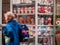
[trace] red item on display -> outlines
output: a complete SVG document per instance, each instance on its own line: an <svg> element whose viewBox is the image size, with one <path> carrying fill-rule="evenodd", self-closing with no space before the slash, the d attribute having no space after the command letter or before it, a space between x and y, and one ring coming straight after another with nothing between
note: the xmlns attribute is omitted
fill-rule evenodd
<svg viewBox="0 0 60 45"><path fill-rule="evenodd" d="M45 9L44 6L42 6L38 8L38 11L41 13L45 13Z"/></svg>
<svg viewBox="0 0 60 45"><path fill-rule="evenodd" d="M56 31L56 34L60 34L60 31Z"/></svg>
<svg viewBox="0 0 60 45"><path fill-rule="evenodd" d="M51 24L52 18L50 16L48 19L48 24L52 25Z"/></svg>

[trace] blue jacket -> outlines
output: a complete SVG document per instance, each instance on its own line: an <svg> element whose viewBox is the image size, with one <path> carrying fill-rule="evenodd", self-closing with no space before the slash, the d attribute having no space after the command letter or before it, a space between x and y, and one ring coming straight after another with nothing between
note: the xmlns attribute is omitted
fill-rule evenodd
<svg viewBox="0 0 60 45"><path fill-rule="evenodd" d="M10 21L9 21L6 26L5 30L3 31L5 36L9 37L11 40L7 43L5 44L8 45L20 45L19 41L19 37L18 32L20 30L24 30L21 28L21 24L20 24L14 20Z"/></svg>

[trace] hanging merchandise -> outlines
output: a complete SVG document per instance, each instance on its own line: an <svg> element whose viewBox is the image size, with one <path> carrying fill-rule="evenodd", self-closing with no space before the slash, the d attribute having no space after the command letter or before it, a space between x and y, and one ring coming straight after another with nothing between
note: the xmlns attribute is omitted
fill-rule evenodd
<svg viewBox="0 0 60 45"><path fill-rule="evenodd" d="M43 36L46 32L46 28L42 28L41 32Z"/></svg>
<svg viewBox="0 0 60 45"><path fill-rule="evenodd" d="M47 6L39 6L38 8L38 12L41 13L45 13L50 14L51 12L51 7Z"/></svg>
<svg viewBox="0 0 60 45"><path fill-rule="evenodd" d="M43 45L43 38L38 38L38 41L39 45Z"/></svg>
<svg viewBox="0 0 60 45"><path fill-rule="evenodd" d="M51 22L52 22L52 18L50 17L48 17L48 25L52 25Z"/></svg>
<svg viewBox="0 0 60 45"><path fill-rule="evenodd" d="M19 22L20 24L24 24L24 18L23 17L19 17Z"/></svg>
<svg viewBox="0 0 60 45"><path fill-rule="evenodd" d="M53 4L53 0L48 0L49 5L50 4Z"/></svg>
<svg viewBox="0 0 60 45"><path fill-rule="evenodd" d="M20 11L21 9L21 14L23 14L23 8L25 7L21 7Z"/></svg>
<svg viewBox="0 0 60 45"><path fill-rule="evenodd" d="M51 35L50 34L50 27L46 27L47 32L46 33L47 36Z"/></svg>
<svg viewBox="0 0 60 45"><path fill-rule="evenodd" d="M25 14L27 14L27 7L25 7Z"/></svg>
<svg viewBox="0 0 60 45"><path fill-rule="evenodd" d="M50 29L50 35L54 35L54 31L52 26Z"/></svg>
<svg viewBox="0 0 60 45"><path fill-rule="evenodd" d="M54 39L52 35L51 38L51 45L54 45Z"/></svg>
<svg viewBox="0 0 60 45"><path fill-rule="evenodd" d="M23 14L25 14L25 7L23 7Z"/></svg>
<svg viewBox="0 0 60 45"><path fill-rule="evenodd" d="M45 0L39 0L39 3L44 4L45 4Z"/></svg>
<svg viewBox="0 0 60 45"><path fill-rule="evenodd" d="M45 8L45 13L51 13L51 7L47 6L43 7Z"/></svg>
<svg viewBox="0 0 60 45"><path fill-rule="evenodd" d="M53 0L38 0L39 4L53 4Z"/></svg>
<svg viewBox="0 0 60 45"><path fill-rule="evenodd" d="M49 45L47 44L48 42L48 38L44 38L43 42L44 44L45 45Z"/></svg>
<svg viewBox="0 0 60 45"><path fill-rule="evenodd" d="M48 18L46 16L45 21L45 25L48 25Z"/></svg>
<svg viewBox="0 0 60 45"><path fill-rule="evenodd" d="M41 31L38 31L38 35L40 38L41 34Z"/></svg>
<svg viewBox="0 0 60 45"><path fill-rule="evenodd" d="M31 25L34 25L34 18L31 18Z"/></svg>
<svg viewBox="0 0 60 45"><path fill-rule="evenodd" d="M41 21L41 25L44 25L44 18L42 16Z"/></svg>
<svg viewBox="0 0 60 45"><path fill-rule="evenodd" d="M29 14L29 7L27 7L27 14Z"/></svg>
<svg viewBox="0 0 60 45"><path fill-rule="evenodd" d="M14 14L18 13L17 12L16 8L14 8L13 11Z"/></svg>
<svg viewBox="0 0 60 45"><path fill-rule="evenodd" d="M48 11L47 13L51 13L51 9L52 11L51 7L46 7L48 8L47 12Z"/></svg>
<svg viewBox="0 0 60 45"><path fill-rule="evenodd" d="M41 13L45 13L45 11L44 6L39 6L38 8L38 12Z"/></svg>
<svg viewBox="0 0 60 45"><path fill-rule="evenodd" d="M29 24L30 26L31 22L31 17L29 15L27 18L27 24Z"/></svg>
<svg viewBox="0 0 60 45"><path fill-rule="evenodd" d="M17 10L17 14L20 14L20 8L18 6Z"/></svg>
<svg viewBox="0 0 60 45"><path fill-rule="evenodd" d="M35 36L35 31L30 30L29 35L33 37Z"/></svg>
<svg viewBox="0 0 60 45"><path fill-rule="evenodd" d="M31 7L31 13L35 13L35 7Z"/></svg>
<svg viewBox="0 0 60 45"><path fill-rule="evenodd" d="M41 25L41 18L39 18L38 21L38 25Z"/></svg>
<svg viewBox="0 0 60 45"><path fill-rule="evenodd" d="M29 7L29 12L31 15L31 7Z"/></svg>
<svg viewBox="0 0 60 45"><path fill-rule="evenodd" d="M50 32L50 26L48 26L47 28L46 26L47 32Z"/></svg>

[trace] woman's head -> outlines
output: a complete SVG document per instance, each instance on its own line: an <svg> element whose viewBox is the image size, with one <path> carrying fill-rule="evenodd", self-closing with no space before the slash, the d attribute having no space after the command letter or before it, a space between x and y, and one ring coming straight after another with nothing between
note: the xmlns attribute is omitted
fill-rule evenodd
<svg viewBox="0 0 60 45"><path fill-rule="evenodd" d="M8 12L4 14L5 18L6 23L7 22L13 20L14 20L15 16L12 12Z"/></svg>

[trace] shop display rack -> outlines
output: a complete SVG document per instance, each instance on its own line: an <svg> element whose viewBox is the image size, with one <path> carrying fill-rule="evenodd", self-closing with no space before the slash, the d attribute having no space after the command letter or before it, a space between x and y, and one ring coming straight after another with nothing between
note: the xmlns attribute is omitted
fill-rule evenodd
<svg viewBox="0 0 60 45"><path fill-rule="evenodd" d="M53 0L11 0L11 5L10 6L11 8L10 9L15 15L18 22L24 25L25 24L28 26L29 30L29 39L33 38L32 39L32 41L34 37L34 42L31 43L36 43L33 45L56 45L53 43L55 43L54 39L55 41L54 33L55 35L54 31L55 33L55 1ZM29 45L31 45L30 43Z"/></svg>
<svg viewBox="0 0 60 45"><path fill-rule="evenodd" d="M51 44L51 45L54 45L54 42L53 41L55 40L53 38L54 38L54 33L53 33L54 31L53 30L54 30L54 22L53 21L54 21L54 1L53 0L49 0L47 1L47 0L34 0L33 2L32 0L27 0L27 3L26 0L20 0L20 3L17 3L17 4L12 4L12 12L16 15L17 15L17 18L18 20L21 20L19 23L21 23L21 21L23 21L25 19L27 19L25 20L25 23L22 23L22 24L26 24L29 27L29 34L30 34L30 38L34 38L35 37L35 42L36 44L35 45L38 45L39 44L39 45L41 44L42 45L43 44L43 45L47 44L48 45ZM42 44L41 43L39 43L39 41L38 41L40 38L43 38L43 41ZM46 43L46 41L49 43L49 44ZM51 41L49 41L51 39ZM51 43L52 41L53 43ZM19 18L19 17L21 17ZM24 17L22 18L22 17ZM25 18L23 19L23 18ZM52 29L50 30L50 29ZM41 36L41 35L43 35ZM46 40L46 39L48 39ZM28 22L28 23L27 23ZM32 24L31 24L32 23ZM53 35L53 36L52 36ZM46 39L45 39L46 38ZM48 41L47 41L48 40Z"/></svg>

